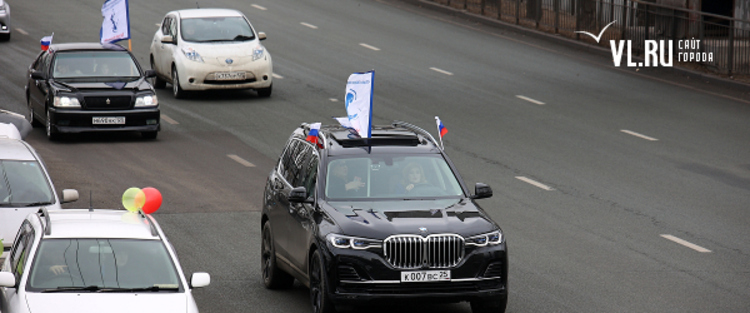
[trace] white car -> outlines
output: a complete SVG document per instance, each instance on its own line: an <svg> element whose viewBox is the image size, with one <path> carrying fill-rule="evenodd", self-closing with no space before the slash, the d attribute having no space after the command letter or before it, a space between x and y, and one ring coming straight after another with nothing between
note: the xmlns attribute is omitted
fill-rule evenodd
<svg viewBox="0 0 750 313"><path fill-rule="evenodd" d="M125 313L198 313L198 308L192 295L192 289L210 285L209 273L195 272L189 280L185 279L175 251L156 221L151 215L120 210L88 209L65 209L56 211L43 210L27 216L16 236L9 257L5 260L0 277L0 311L7 313L73 312L78 313L96 312Z"/></svg>
<svg viewBox="0 0 750 313"><path fill-rule="evenodd" d="M3 248L3 256L10 250L13 239L26 216L44 207L51 211L61 209L61 203L76 201L79 193L74 189L63 190L63 200L59 199L44 163L41 158L29 144L15 136L10 136L0 131L0 238Z"/></svg>
<svg viewBox="0 0 750 313"><path fill-rule="evenodd" d="M267 97L271 96L273 79L272 57L260 41L266 39L266 34L255 30L247 18L240 11L228 9L186 9L168 12L155 34L150 47L150 57L151 67L157 74L153 85L157 88L164 88L167 82L171 83L174 96L179 99L185 97L185 91L217 89L255 89L260 97Z"/></svg>

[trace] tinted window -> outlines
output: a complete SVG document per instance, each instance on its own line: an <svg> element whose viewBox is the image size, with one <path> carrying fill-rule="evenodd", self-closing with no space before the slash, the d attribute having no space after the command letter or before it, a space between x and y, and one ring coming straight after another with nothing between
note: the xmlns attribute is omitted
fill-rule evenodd
<svg viewBox="0 0 750 313"><path fill-rule="evenodd" d="M255 36L248 22L243 17L211 17L209 18L193 18L181 20L181 32L183 40L196 42L217 41L252 40Z"/></svg>
<svg viewBox="0 0 750 313"><path fill-rule="evenodd" d="M140 73L135 62L127 52L121 51L89 51L91 52L58 53L54 60L52 76L56 78L98 77L130 77L134 79L140 77Z"/></svg>
<svg viewBox="0 0 750 313"><path fill-rule="evenodd" d="M1 160L0 165L0 181L0 209L4 206L12 206L16 207L34 204L38 205L55 203L55 201L52 189L48 182L47 177L39 163L35 161L23 161Z"/></svg>
<svg viewBox="0 0 750 313"><path fill-rule="evenodd" d="M24 272L33 241L35 232L28 222L24 222L19 230L19 233L14 243L13 250L10 261L11 261L11 271L15 274L15 278L17 282L19 281Z"/></svg>

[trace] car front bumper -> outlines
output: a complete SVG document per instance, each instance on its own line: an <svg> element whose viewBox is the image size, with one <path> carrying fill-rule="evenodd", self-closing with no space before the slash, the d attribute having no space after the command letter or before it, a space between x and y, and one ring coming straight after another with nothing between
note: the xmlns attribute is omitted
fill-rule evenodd
<svg viewBox="0 0 750 313"><path fill-rule="evenodd" d="M51 125L57 132L64 133L99 132L124 131L152 132L160 130L160 110L156 108L126 110L98 111L62 109L53 109L50 109L50 121ZM125 117L125 124L94 124L92 120L96 117Z"/></svg>
<svg viewBox="0 0 750 313"><path fill-rule="evenodd" d="M185 90L237 89L255 89L266 88L272 85L273 77L273 69L270 54L263 59L251 61L239 59L231 66L224 64L217 60L206 60L202 63L192 61L184 59L177 69L181 88ZM244 80L222 80L216 75L222 73L244 73L245 77Z"/></svg>

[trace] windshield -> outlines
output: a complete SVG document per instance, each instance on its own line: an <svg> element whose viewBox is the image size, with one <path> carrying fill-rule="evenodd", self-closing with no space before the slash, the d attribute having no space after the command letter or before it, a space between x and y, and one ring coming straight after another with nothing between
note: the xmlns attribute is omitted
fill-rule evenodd
<svg viewBox="0 0 750 313"><path fill-rule="evenodd" d="M65 78L92 77L124 77L135 78L140 77L140 73L136 64L128 52L120 51L87 51L85 52L76 52L58 53L54 59L53 70L53 77L58 79Z"/></svg>
<svg viewBox="0 0 750 313"><path fill-rule="evenodd" d="M145 288L158 287L162 289L177 290L181 286L175 266L162 242L157 240L114 239L45 239L40 243L29 277L28 289L36 291L53 291L58 288L65 289L75 289L73 287L85 287L91 289L102 288Z"/></svg>
<svg viewBox="0 0 750 313"><path fill-rule="evenodd" d="M0 207L20 207L27 206L51 204L55 202L54 195L43 170L39 162L33 161L22 161L0 160Z"/></svg>
<svg viewBox="0 0 750 313"><path fill-rule="evenodd" d="M182 19L181 24L181 33L183 40L187 41L198 42L223 41L238 41L253 40L255 36L248 22L243 17L212 17L208 18L198 18Z"/></svg>
<svg viewBox="0 0 750 313"><path fill-rule="evenodd" d="M364 157L342 158L334 159L328 163L326 178L325 193L327 198L336 199L369 199L373 198L384 199L429 198L462 196L463 192L457 179L446 162L440 155L398 156L369 155Z"/></svg>

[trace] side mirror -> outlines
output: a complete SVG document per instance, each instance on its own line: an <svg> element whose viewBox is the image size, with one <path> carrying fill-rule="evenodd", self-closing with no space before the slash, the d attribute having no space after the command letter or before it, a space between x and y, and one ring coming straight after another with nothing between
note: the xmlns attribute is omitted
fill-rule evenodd
<svg viewBox="0 0 750 313"><path fill-rule="evenodd" d="M175 44L175 40L173 36L169 35L166 35L161 38L161 42L167 44Z"/></svg>
<svg viewBox="0 0 750 313"><path fill-rule="evenodd" d="M192 288L200 288L208 286L210 283L210 276L208 273L202 272L196 272L191 275L190 282L191 289Z"/></svg>
<svg viewBox="0 0 750 313"><path fill-rule="evenodd" d="M476 183L475 186L475 195L472 196L472 199L479 199L488 198L493 196L493 192L490 186L486 184L482 183Z"/></svg>
<svg viewBox="0 0 750 313"><path fill-rule="evenodd" d="M156 77L156 71L152 69L149 69L145 71L145 77L147 78L151 78Z"/></svg>
<svg viewBox="0 0 750 313"><path fill-rule="evenodd" d="M75 189L64 189L62 192L62 199L61 203L67 203L77 201L79 198L79 194L77 190Z"/></svg>
<svg viewBox="0 0 750 313"><path fill-rule="evenodd" d="M5 287L14 288L15 286L15 277L13 273L9 272L0 272L0 287Z"/></svg>
<svg viewBox="0 0 750 313"><path fill-rule="evenodd" d="M267 36L265 32L258 32L258 37L260 41L267 39Z"/></svg>
<svg viewBox="0 0 750 313"><path fill-rule="evenodd" d="M296 187L291 190L288 200L293 203L312 203L313 201L307 197L307 191L305 187Z"/></svg>
<svg viewBox="0 0 750 313"><path fill-rule="evenodd" d="M31 74L31 78L35 80L45 80L46 78L44 74L40 72L36 71L32 71Z"/></svg>

